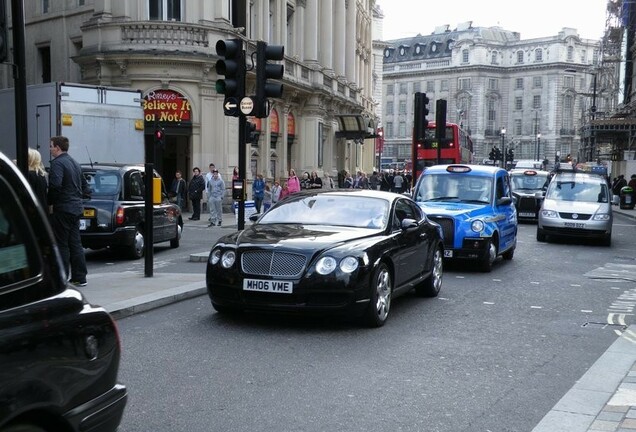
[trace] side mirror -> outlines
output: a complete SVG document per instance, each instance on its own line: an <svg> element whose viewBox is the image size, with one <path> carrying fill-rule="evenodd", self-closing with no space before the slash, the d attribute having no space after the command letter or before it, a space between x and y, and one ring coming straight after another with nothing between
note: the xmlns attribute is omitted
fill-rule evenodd
<svg viewBox="0 0 636 432"><path fill-rule="evenodd" d="M545 191L537 191L539 192L535 192L534 196L536 197L534 198L538 198L540 199L544 197L545 195Z"/></svg>
<svg viewBox="0 0 636 432"><path fill-rule="evenodd" d="M401 225L401 229L405 231L410 229L417 228L418 225L416 220L408 218L406 218L402 220Z"/></svg>
<svg viewBox="0 0 636 432"><path fill-rule="evenodd" d="M513 202L511 198L509 197L503 197L499 199L498 199L496 203L499 206L509 205Z"/></svg>
<svg viewBox="0 0 636 432"><path fill-rule="evenodd" d="M262 215L259 213L254 213L250 215L248 219L253 222L256 222L259 218Z"/></svg>

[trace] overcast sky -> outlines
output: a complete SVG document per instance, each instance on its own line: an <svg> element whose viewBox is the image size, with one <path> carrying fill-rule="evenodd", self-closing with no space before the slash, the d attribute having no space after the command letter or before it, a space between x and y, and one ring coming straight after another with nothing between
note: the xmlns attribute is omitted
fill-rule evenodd
<svg viewBox="0 0 636 432"><path fill-rule="evenodd" d="M508 0L379 0L377 2L384 13L382 41L414 36L419 33L423 35L431 34L437 26L449 24L451 30L456 28L458 23L473 21L473 27L499 26L504 29L521 33L521 40L539 37L554 36L564 27L576 28L582 38L601 39L605 27L607 0L534 0L528 1Z"/></svg>

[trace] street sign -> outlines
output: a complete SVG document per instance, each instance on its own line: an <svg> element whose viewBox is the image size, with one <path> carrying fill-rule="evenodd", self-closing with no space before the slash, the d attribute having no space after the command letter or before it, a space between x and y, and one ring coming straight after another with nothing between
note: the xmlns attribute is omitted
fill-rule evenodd
<svg viewBox="0 0 636 432"><path fill-rule="evenodd" d="M245 115L250 115L252 112L254 107L254 103L251 97L243 97L245 98L241 99L240 106L240 111Z"/></svg>
<svg viewBox="0 0 636 432"><path fill-rule="evenodd" d="M236 98L232 97L228 97L224 99L223 109L224 107L224 114L227 116L238 116L238 102Z"/></svg>

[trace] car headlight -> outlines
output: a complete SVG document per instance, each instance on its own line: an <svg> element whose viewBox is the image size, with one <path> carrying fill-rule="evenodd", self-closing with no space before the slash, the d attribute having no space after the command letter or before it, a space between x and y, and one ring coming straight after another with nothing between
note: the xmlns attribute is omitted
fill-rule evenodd
<svg viewBox="0 0 636 432"><path fill-rule="evenodd" d="M222 267L227 269L228 268L232 267L234 263L236 258L236 254L234 251L230 250L225 252L224 252L221 258L221 263Z"/></svg>
<svg viewBox="0 0 636 432"><path fill-rule="evenodd" d="M606 221L610 220L610 215L608 214L596 214L595 216L594 214L593 220L602 221Z"/></svg>
<svg viewBox="0 0 636 432"><path fill-rule="evenodd" d="M316 272L322 275L326 275L334 271L337 266L336 260L332 257L327 256L319 259L316 265Z"/></svg>
<svg viewBox="0 0 636 432"><path fill-rule="evenodd" d="M358 259L352 256L349 256L345 258L340 262L340 270L344 272L345 273L351 273L357 269L359 264Z"/></svg>
<svg viewBox="0 0 636 432"><path fill-rule="evenodd" d="M217 249L213 250L209 258L209 260L210 264L215 265L218 263L221 257L221 253L220 249Z"/></svg>
<svg viewBox="0 0 636 432"><path fill-rule="evenodd" d="M542 216L546 218L557 218L558 216L557 212L553 210L542 210L541 213Z"/></svg>
<svg viewBox="0 0 636 432"><path fill-rule="evenodd" d="M471 228L473 231L478 233L483 231L485 227L483 221L479 220L474 220L471 224Z"/></svg>

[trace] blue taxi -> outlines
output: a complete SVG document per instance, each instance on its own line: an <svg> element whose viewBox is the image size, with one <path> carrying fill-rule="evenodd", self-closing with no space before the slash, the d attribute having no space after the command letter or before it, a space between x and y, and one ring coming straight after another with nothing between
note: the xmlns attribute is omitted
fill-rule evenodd
<svg viewBox="0 0 636 432"><path fill-rule="evenodd" d="M509 173L504 169L490 166L470 165L453 165L429 166L419 178L413 191L413 198L425 212L428 218L438 223L442 228L444 236L444 256L448 259L464 259L477 261L482 270L490 271L498 255L509 261L513 257L517 241L517 216L512 194Z"/></svg>

